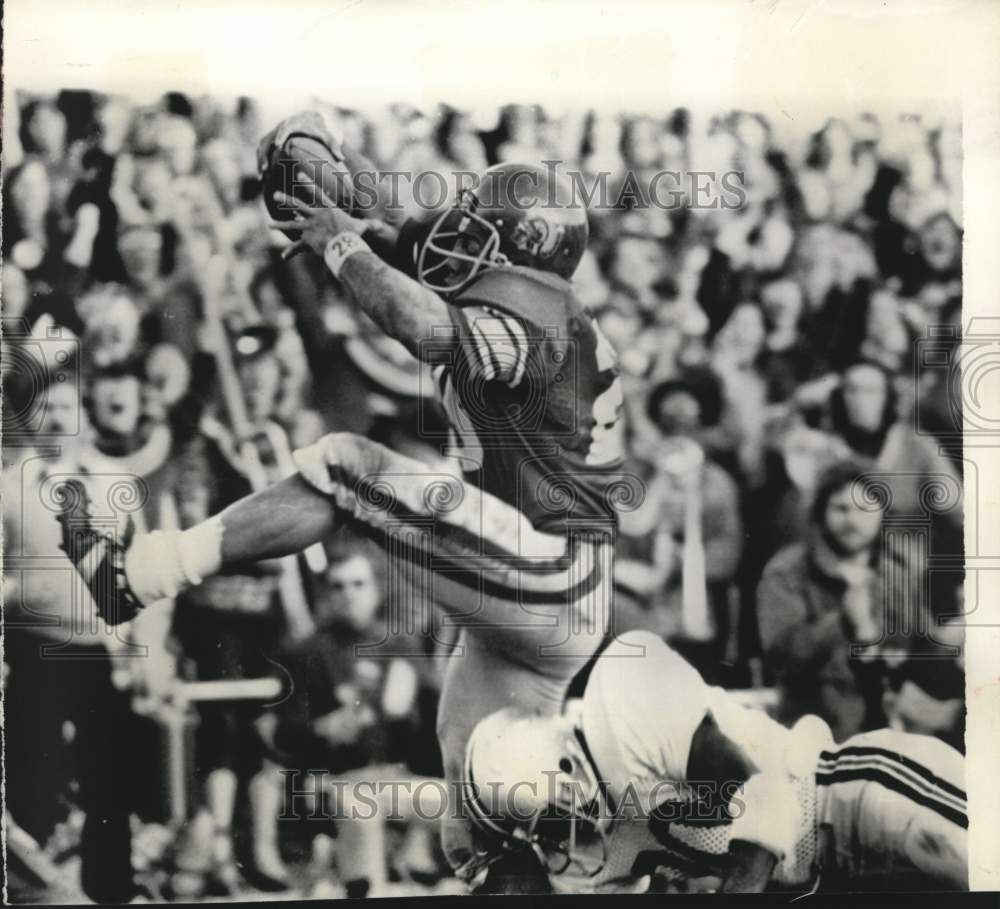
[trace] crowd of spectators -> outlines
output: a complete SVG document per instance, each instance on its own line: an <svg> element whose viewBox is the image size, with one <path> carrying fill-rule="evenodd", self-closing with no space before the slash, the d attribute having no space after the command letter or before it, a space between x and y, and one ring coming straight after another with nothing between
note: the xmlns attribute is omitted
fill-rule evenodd
<svg viewBox="0 0 1000 909"><path fill-rule="evenodd" d="M931 732L961 746L962 679L955 627L940 622L963 611L961 570L929 572L928 557L962 554L960 416L941 372L921 373L913 351L929 327L957 347L961 312L961 140L958 123L914 114L833 119L815 133L739 110L706 116L681 108L656 116L554 115L535 106L505 106L487 128L460 110L398 107L367 113L318 104L341 135L383 168L412 172L478 171L499 160L556 160L591 179L607 173L610 204L591 207L591 245L573 283L620 355L629 429L628 465L647 488L642 507L622 515L617 566L618 628L645 626L675 642L719 685L775 690L775 711L786 722L817 712L840 738L888 723ZM364 433L421 458L442 457L415 429L428 412L422 368L401 346L380 334L309 255L284 262L260 198L255 145L268 128L252 99L225 102L170 93L150 107L82 90L52 96L15 95L4 110L3 254L6 556L50 558L58 548L58 527L36 500L49 477L61 472L140 476L148 494L135 519L148 527L188 527L249 491L290 473L290 451L336 429ZM129 839L129 815L165 823L171 809L114 785L136 774L134 752L154 731L107 732L108 703L151 697L164 680L258 678L275 665L299 679L297 698L275 711L254 703L205 704L193 737L194 794L169 862L173 892L188 897L231 892L246 882L272 890L288 885L289 848L278 820L280 768L322 767L339 776L390 766L419 778L441 774L432 741L442 645L419 640L398 667L341 658L346 647L383 636L379 554L339 539L335 546L278 564L246 566L185 593L147 635L159 658L127 661L116 638L113 663L41 659L41 642L84 657L108 646L99 633L66 637L38 615L72 617L72 603L38 573L6 571L8 792L17 794L40 740L54 781L67 720L88 760L66 771L76 790L40 785L9 805L16 822L42 845L51 840L65 795L89 817L81 836L84 890L96 900L129 897L128 848L139 865L149 837ZM341 880L354 895L398 875L426 882L444 873L433 841L417 823L398 836L387 865L384 828L337 832ZM693 187L714 185L736 174L742 191L739 207L700 204ZM652 205L645 188L667 171L675 205ZM707 612L697 628L685 612L693 585L703 587ZM312 844L314 862L328 863L326 830ZM80 697L38 701L39 691L68 688ZM144 778L160 772L154 740Z"/></svg>

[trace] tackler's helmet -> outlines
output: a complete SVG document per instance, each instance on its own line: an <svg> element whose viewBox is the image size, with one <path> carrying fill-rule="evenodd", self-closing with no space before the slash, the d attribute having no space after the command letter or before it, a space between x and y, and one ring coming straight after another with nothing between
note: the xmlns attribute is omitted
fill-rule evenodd
<svg viewBox="0 0 1000 909"><path fill-rule="evenodd" d="M605 866L608 859L607 831L612 823L606 793L572 716L548 717L523 717L506 708L484 718L474 730L466 749L464 803L472 821L498 849L487 850L494 861L505 852L531 851L550 874L595 877Z"/></svg>
<svg viewBox="0 0 1000 909"><path fill-rule="evenodd" d="M533 165L502 163L485 170L475 187L461 190L455 206L438 217L421 248L417 269L420 283L439 293L453 294L465 287L484 270L504 266L523 266L554 274L566 279L571 278L586 249L589 232L586 208L578 198L571 181L551 169Z"/></svg>

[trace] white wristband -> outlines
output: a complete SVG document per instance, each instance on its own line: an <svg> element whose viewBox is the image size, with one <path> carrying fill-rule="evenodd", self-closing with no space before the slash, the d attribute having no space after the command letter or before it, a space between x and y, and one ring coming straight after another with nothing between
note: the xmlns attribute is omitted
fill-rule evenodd
<svg viewBox="0 0 1000 909"><path fill-rule="evenodd" d="M368 245L359 234L349 231L345 231L336 235L329 240L324 250L324 261L334 276L339 278L339 274L344 262L353 254L363 251L371 251Z"/></svg>

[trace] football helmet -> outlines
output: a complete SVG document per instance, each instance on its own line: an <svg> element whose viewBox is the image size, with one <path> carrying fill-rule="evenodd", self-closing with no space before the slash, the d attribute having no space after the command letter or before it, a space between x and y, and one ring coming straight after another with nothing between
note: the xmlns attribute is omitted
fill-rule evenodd
<svg viewBox="0 0 1000 909"><path fill-rule="evenodd" d="M475 728L467 746L463 786L465 805L474 824L501 848L486 860L495 861L506 851L531 850L550 874L570 873L592 878L604 868L608 859L608 832L612 819L607 795L572 713L555 717L524 717L507 708L485 717Z"/></svg>
<svg viewBox="0 0 1000 909"><path fill-rule="evenodd" d="M418 278L423 285L439 293L453 294L465 287L484 270L504 266L522 266L554 274L568 280L577 268L587 246L589 229L585 206L577 198L570 180L549 169L532 165L502 163L485 170L474 188L460 190L456 204L437 218L421 248L417 268Z"/></svg>

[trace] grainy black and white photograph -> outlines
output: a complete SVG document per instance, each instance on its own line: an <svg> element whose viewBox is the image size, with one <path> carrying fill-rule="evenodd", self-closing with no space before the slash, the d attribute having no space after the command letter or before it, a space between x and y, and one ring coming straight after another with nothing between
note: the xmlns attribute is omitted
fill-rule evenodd
<svg viewBox="0 0 1000 909"><path fill-rule="evenodd" d="M600 3L195 0L7 0L4 18L2 135L3 882L6 904L179 903L487 895L765 893L779 906L809 894L923 895L999 889L1000 707L996 449L1000 443L1000 320L995 295L1000 149L1000 5L972 0Z"/></svg>

